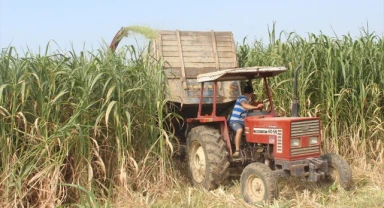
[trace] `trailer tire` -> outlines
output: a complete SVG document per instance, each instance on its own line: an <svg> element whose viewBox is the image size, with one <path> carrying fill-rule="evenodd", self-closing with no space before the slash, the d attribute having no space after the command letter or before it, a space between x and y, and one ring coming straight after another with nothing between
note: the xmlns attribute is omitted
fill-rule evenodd
<svg viewBox="0 0 384 208"><path fill-rule="evenodd" d="M215 189L221 184L225 183L229 175L229 168L228 153L224 142L218 130L210 127L204 126L199 126L192 129L188 135L187 142L187 152L188 168L190 177L194 186L201 187L210 190Z"/></svg>
<svg viewBox="0 0 384 208"><path fill-rule="evenodd" d="M349 165L346 160L339 155L331 153L326 154L320 157L324 160L328 161L328 174L326 174L326 178L321 181L321 186L329 186L336 182L336 183L341 184L340 185L343 189L348 190L351 188L352 184L352 172Z"/></svg>
<svg viewBox="0 0 384 208"><path fill-rule="evenodd" d="M248 203L252 204L266 202L271 202L278 197L279 193L277 181L273 175L272 171L269 167L262 163L256 162L250 164L246 166L241 175L240 181L241 183L241 191L245 201Z"/></svg>

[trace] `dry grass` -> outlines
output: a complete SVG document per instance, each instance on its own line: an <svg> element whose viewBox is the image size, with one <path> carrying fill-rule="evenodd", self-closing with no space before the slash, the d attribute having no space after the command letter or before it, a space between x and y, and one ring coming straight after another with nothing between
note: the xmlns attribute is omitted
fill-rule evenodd
<svg viewBox="0 0 384 208"><path fill-rule="evenodd" d="M153 190L153 192L139 193L132 195L120 195L112 206L115 207L217 207L277 207L281 208L296 207L304 208L309 207L343 207L347 208L352 207L384 207L384 163L380 163L372 161L368 161L352 160L351 163L354 185L350 191L345 191L338 187L321 187L314 183L304 182L297 178L291 178L279 179L280 198L269 205L262 204L253 206L246 203L243 199L240 190L239 177L234 177L230 184L211 191L195 188L189 183L185 173L186 168L184 163L177 164L180 170L177 171L179 182L176 186L162 189Z"/></svg>

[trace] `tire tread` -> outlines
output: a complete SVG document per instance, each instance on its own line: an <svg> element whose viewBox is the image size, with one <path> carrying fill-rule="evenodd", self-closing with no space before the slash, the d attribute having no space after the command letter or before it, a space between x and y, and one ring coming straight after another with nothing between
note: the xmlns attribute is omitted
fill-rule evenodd
<svg viewBox="0 0 384 208"><path fill-rule="evenodd" d="M197 126L191 130L191 131L188 135L188 147L194 140L198 140L205 151L207 155L206 156L207 167L208 171L205 178L202 183L197 183L193 178L191 169L189 170L192 180L193 184L196 186L200 186L210 190L217 188L219 185L224 183L229 176L229 168L228 153L226 149L226 146L218 130L210 127L204 126ZM189 157L189 152L187 157ZM191 168L189 164L189 169Z"/></svg>

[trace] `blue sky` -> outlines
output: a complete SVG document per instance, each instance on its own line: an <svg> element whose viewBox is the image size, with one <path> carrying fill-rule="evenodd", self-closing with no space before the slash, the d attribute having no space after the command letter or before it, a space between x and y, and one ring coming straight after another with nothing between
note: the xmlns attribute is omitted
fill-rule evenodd
<svg viewBox="0 0 384 208"><path fill-rule="evenodd" d="M0 48L4 48L10 45L15 46L20 53L28 48L35 52L41 47L45 48L49 41L54 40L62 50L70 50L72 44L76 51L83 48L90 50L99 48L103 41L110 42L118 30L123 26L144 25L157 29L176 30L200 30L233 31L236 41L241 41L246 35L251 42L255 39L267 39L267 27L275 21L277 31L284 30L290 32L294 31L304 36L309 32L317 34L321 31L325 34L333 36L333 30L339 35L350 34L355 37L359 36L360 28L369 24L370 31L374 31L382 37L384 33L384 0L324 0L320 1L300 0L274 0L268 1L246 0L229 1L207 0L182 1L166 0L153 1L143 0L137 1L125 0L68 0L64 1L44 0L0 0ZM134 43L134 38L129 38L121 43L130 44Z"/></svg>

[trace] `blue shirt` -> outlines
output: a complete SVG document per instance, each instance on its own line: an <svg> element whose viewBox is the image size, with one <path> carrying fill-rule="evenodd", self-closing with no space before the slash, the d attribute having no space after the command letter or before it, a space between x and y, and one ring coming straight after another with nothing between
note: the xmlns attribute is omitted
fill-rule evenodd
<svg viewBox="0 0 384 208"><path fill-rule="evenodd" d="M240 117L240 114L247 110L246 109L242 107L241 103L245 101L247 104L248 102L248 98L246 96L242 95L238 97L234 106L230 120L230 123L234 122L238 122L243 125L244 125L244 117ZM245 116L245 114L242 115Z"/></svg>

